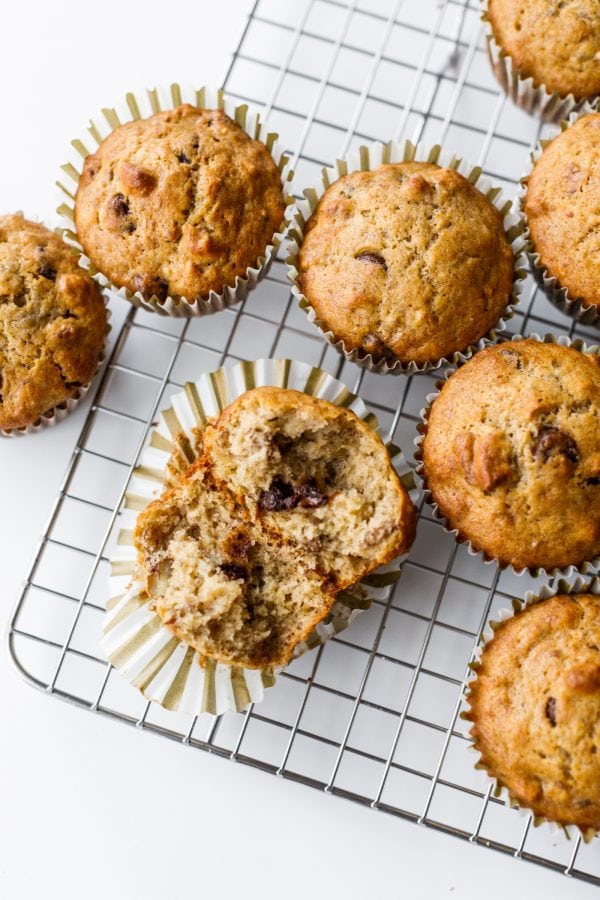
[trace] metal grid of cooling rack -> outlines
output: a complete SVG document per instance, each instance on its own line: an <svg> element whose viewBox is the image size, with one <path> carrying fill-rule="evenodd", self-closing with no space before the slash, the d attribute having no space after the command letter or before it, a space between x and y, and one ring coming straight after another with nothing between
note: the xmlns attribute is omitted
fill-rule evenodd
<svg viewBox="0 0 600 900"><path fill-rule="evenodd" d="M422 509L417 539L396 589L339 637L293 663L259 705L237 715L185 717L150 705L105 662L98 647L108 572L106 549L116 530L122 492L155 416L184 382L234 359L286 355L319 365L343 380L374 409L409 459L420 407L433 385L432 375L393 378L368 374L347 363L323 343L291 299L281 261L275 261L268 278L240 306L211 317L183 321L130 309L117 339L15 611L9 635L11 653L22 674L35 686L76 704L189 744L600 884L600 858L590 846L558 837L492 797L486 777L474 769L466 729L459 716L463 681L481 629L490 615L535 584L473 559ZM395 138L438 142L473 160L513 197L530 148L541 134L540 126L501 95L488 65L475 0L256 0L223 84L228 93L260 108L291 151L299 186L314 183L321 167L366 140ZM543 298L530 277L511 330L576 334L593 341L595 332L575 326Z"/></svg>

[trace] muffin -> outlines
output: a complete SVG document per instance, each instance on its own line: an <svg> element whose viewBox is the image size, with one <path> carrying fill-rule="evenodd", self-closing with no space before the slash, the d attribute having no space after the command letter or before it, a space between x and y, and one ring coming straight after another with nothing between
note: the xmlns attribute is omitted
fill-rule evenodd
<svg viewBox="0 0 600 900"><path fill-rule="evenodd" d="M581 565L600 557L600 431L597 424L600 405L600 364L597 354L587 354L570 347L528 339L487 347L449 377L426 413L419 468L432 501L461 540L466 540L488 557L516 569L551 570Z"/></svg>
<svg viewBox="0 0 600 900"><path fill-rule="evenodd" d="M511 797L536 815L564 825L576 825L583 831L600 829L600 598L590 593L555 596L528 606L497 626L493 638L484 646L476 678L469 686L467 718L473 723L471 731L482 765L497 782L507 788Z"/></svg>
<svg viewBox="0 0 600 900"><path fill-rule="evenodd" d="M285 665L298 645L330 611L338 593L408 549L415 536L415 511L377 434L349 410L293 390L260 387L242 394L205 432L202 454L173 488L139 514L134 534L140 576L165 626L206 658L251 668Z"/></svg>
<svg viewBox="0 0 600 900"><path fill-rule="evenodd" d="M203 300L213 291L219 293L247 275L247 269L257 264L283 220L285 207L280 171L264 143L251 139L241 127L220 110L201 109L185 104L120 126L103 141L96 152L86 158L75 197L75 221L78 240L93 264L117 287L140 293L147 299Z"/></svg>
<svg viewBox="0 0 600 900"><path fill-rule="evenodd" d="M600 94L600 19L598 0L572 0L568 4L553 0L530 0L526 4L519 0L487 0L487 16L493 36L501 51L509 57L516 72L523 79L532 78L535 87L543 86L548 93L565 97L570 94L578 101Z"/></svg>
<svg viewBox="0 0 600 900"><path fill-rule="evenodd" d="M102 296L95 282L79 267L76 255L60 238L43 226L15 214L0 217L0 430L21 429L38 422L41 416L52 413L55 407L80 396L81 388L89 384L99 364L107 331L107 314Z"/></svg>
<svg viewBox="0 0 600 900"><path fill-rule="evenodd" d="M321 329L332 334L335 341L342 341L346 351L354 350L376 363L384 359L389 365L434 363L456 352L463 351L485 336L498 322L510 302L514 277L514 261L511 245L503 227L502 215L474 185L456 170L422 162L400 162L342 176L326 190L305 228L298 256L298 284Z"/></svg>
<svg viewBox="0 0 600 900"><path fill-rule="evenodd" d="M556 280L557 289L566 289L568 299L578 300L578 306L587 309L600 304L600 222L598 216L600 205L600 113L593 113L582 117L546 145L528 177L523 209L529 230L534 263L545 271L546 275Z"/></svg>

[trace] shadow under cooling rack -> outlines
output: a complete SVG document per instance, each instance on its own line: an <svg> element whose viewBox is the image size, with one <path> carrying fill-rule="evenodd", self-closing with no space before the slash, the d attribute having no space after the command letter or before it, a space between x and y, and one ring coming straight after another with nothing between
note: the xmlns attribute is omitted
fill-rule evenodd
<svg viewBox="0 0 600 900"><path fill-rule="evenodd" d="M460 718L462 685L481 629L488 618L535 583L483 564L460 547L422 509L416 541L395 590L337 638L292 663L258 706L236 715L187 717L149 704L102 659L98 644L107 591L107 548L114 537L123 490L155 417L185 382L231 361L268 356L292 357L323 367L360 394L410 459L419 411L434 382L434 376L382 377L360 371L323 343L289 294L283 264L276 260L267 279L240 306L209 317L190 320L166 318L130 309L112 352L15 611L9 634L11 654L22 674L36 687L86 708L197 747L600 884L600 860L594 846L565 840L491 797L487 778L476 769L465 726ZM282 138L294 160L297 187L311 184L324 166L362 142L393 137L439 142L474 161L512 197L541 126L502 97L487 62L476 5L471 2L423 0L258 0L248 18L224 84L226 91L257 106ZM580 328L554 309L529 279L511 330L568 333L594 340L595 332Z"/></svg>

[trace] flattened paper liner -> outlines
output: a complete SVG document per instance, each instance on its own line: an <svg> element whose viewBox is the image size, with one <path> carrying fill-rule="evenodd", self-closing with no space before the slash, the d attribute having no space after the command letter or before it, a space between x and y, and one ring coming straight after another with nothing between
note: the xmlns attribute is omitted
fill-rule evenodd
<svg viewBox="0 0 600 900"><path fill-rule="evenodd" d="M527 252L534 277L550 301L562 312L583 323L588 324L596 323L600 318L600 312L597 304L588 305L580 298L572 296L566 287L562 287L557 277L553 276L546 267L542 264L540 255L535 249L529 228L525 211L525 204L529 178L535 165L540 158L544 150L554 138L541 140L530 155L530 162L525 174L521 177L518 198L519 211L522 219ZM564 132L580 118L599 111L588 103L584 103L578 111L572 113L567 121L560 121L560 133Z"/></svg>
<svg viewBox="0 0 600 900"><path fill-rule="evenodd" d="M423 372L439 368L444 363L459 364L472 356L474 352L496 341L498 333L505 329L507 321L513 316L526 274L525 242L522 234L523 225L518 216L511 212L512 202L502 197L501 189L493 186L491 180L484 176L480 167L472 166L469 162L443 150L440 144L430 147L420 143L416 145L407 140L403 144L393 141L362 146L342 160L337 160L334 166L322 170L321 180L313 187L303 189L305 200L297 202L286 242L288 277L292 285L292 291L302 309L328 343L337 349L347 360L378 374L393 374ZM512 248L514 259L514 276L512 296L494 327L483 337L469 346L448 356L424 363L411 362L407 364L396 361L390 364L386 360L374 361L373 356L362 350L348 349L342 339L336 340L334 335L319 318L300 288L299 277L299 254L306 225L326 190L339 178L355 171L370 171L383 164L411 161L427 162L456 170L475 186L501 212L505 232Z"/></svg>
<svg viewBox="0 0 600 900"><path fill-rule="evenodd" d="M70 161L62 166L63 174L57 184L61 192L63 201L56 211L61 215L64 238L79 251L82 264L98 282L136 306L152 312L179 317L197 316L217 312L242 301L267 273L289 223L293 207L291 183L293 174L276 134L269 131L267 124L262 122L259 115L245 104L236 104L224 96L222 91L203 87L199 89L184 88L175 83L168 87L159 87L136 93L129 92L118 110L111 108L102 110L102 119L90 121L87 134L70 142L74 149ZM225 287L221 294L212 290L206 298L176 300L170 297L162 300L155 296L147 300L141 293L117 287L86 257L76 235L74 212L75 196L85 158L96 151L102 140L121 125L150 116L163 110L171 109L185 102L202 109L218 109L223 111L251 137L265 144L279 170L286 204L283 221L255 265L248 268L243 279L236 275L235 284Z"/></svg>
<svg viewBox="0 0 600 900"><path fill-rule="evenodd" d="M435 383L437 390L426 396L427 406L420 411L421 423L416 427L419 433L414 442L415 449L414 458L416 464L415 475L417 483L423 491L425 501L432 509L435 518L442 523L445 531L453 536L458 543L465 544L470 555L477 556L486 564L496 564L501 570L510 569L518 576L527 571L533 578L541 576L551 578L560 575L570 576L578 573L583 575L596 572L600 567L600 558L588 561L579 566L571 566L547 570L543 568L517 568L511 564L490 556L485 551L478 548L456 528L452 528L447 518L442 515L428 488L423 464L422 451L423 442L428 428L429 413L445 382L456 372L456 368L449 368L444 373L444 378ZM526 339L531 339L546 343L553 343L576 349L583 353L600 355L600 345L586 345L582 340L548 334L543 336L533 333L526 336L514 335L509 341L516 342ZM507 337L500 342L509 342Z"/></svg>
<svg viewBox="0 0 600 900"><path fill-rule="evenodd" d="M469 700L472 685L476 680L484 648L493 638L500 625L525 608L548 598L561 594L588 593L600 595L600 578L596 577L587 580L578 575L572 584L562 579L558 580L554 586L543 585L537 594L531 590L527 592L523 601L516 599L512 600L512 609L505 608L501 609L494 620L489 620L480 636L480 643L469 666L473 676L466 683L463 694L469 709L462 711L460 715L462 719L471 723ZM536 816L527 806L522 806L511 794L507 786L499 779L487 774L493 785L493 796L502 799L506 806L518 810L524 819L531 817L533 826L549 825L551 832L563 834L568 839L576 839L579 835L586 844L598 833L593 829L582 830L576 824L564 825L542 816ZM476 757L475 768L488 772L482 760L482 755L472 742L468 751Z"/></svg>
<svg viewBox="0 0 600 900"><path fill-rule="evenodd" d="M377 420L361 400L328 373L304 363L285 359L263 359L253 362L243 362L207 373L172 397L170 406L162 412L127 486L116 547L110 551L111 573L102 647L112 664L148 698L167 708L194 714L204 712L220 714L228 710L240 711L250 703L261 702L265 688L274 684L278 669L254 670L214 662L202 667L197 653L165 628L136 579L136 554L131 537L138 513L165 490L171 476L166 466L173 457L180 460L180 471L184 471L194 458L199 436L210 418L217 415L246 390L264 385L292 388L348 408L379 432ZM365 578L356 587L339 593L329 614L294 651L296 657L345 629L361 611L369 608L373 599L386 599L391 586L399 579L402 556ZM413 487L412 473L398 449L386 441L396 469L408 489Z"/></svg>
<svg viewBox="0 0 600 900"><path fill-rule="evenodd" d="M484 8L481 16L483 24L488 56L494 73L501 87L514 103L525 111L545 122L557 123L582 107L588 100L576 100L572 94L565 96L549 92L543 84L536 85L532 77L523 77L514 65L511 57L500 46L496 40L492 29L488 11L488 2L484 0ZM593 97L590 102L596 102Z"/></svg>
<svg viewBox="0 0 600 900"><path fill-rule="evenodd" d="M106 291L99 289L105 306L107 322L105 339L103 347L100 353L96 367L88 384L78 387L73 396L46 411L34 422L22 428L6 429L0 429L0 437L16 437L38 432L45 428L55 426L64 420L70 412L74 410L84 398L105 360L108 337L111 327L109 323L111 312L108 306L108 297ZM51 229L61 240L63 236L60 229ZM41 219L34 217L29 219L48 227ZM17 211L16 215L22 215L26 218L22 211Z"/></svg>

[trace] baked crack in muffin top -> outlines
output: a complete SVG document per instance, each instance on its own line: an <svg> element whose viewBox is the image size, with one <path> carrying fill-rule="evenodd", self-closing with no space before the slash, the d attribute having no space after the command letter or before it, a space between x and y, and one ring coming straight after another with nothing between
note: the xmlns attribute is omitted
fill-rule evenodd
<svg viewBox="0 0 600 900"><path fill-rule="evenodd" d="M489 332L498 321L511 299L515 263L500 213L485 196L457 171L421 161L382 165L371 171L358 171L342 177L327 189L307 224L299 254L299 286L325 330L344 342L346 349L371 354L375 361L426 363L466 349Z"/></svg>
<svg viewBox="0 0 600 900"><path fill-rule="evenodd" d="M115 286L141 292L146 299L170 297L192 301L235 284L236 276L245 277L247 268L255 266L283 221L285 206L280 173L265 144L250 138L241 127L220 110L202 110L186 104L119 127L103 141L96 152L86 158L76 195L75 218L78 239L94 264Z"/></svg>
<svg viewBox="0 0 600 900"><path fill-rule="evenodd" d="M33 424L44 414L70 398L77 396L80 388L89 383L94 374L103 350L107 328L107 316L102 296L96 284L78 264L76 253L56 235L40 224L28 221L20 215L0 216L0 428L10 430Z"/></svg>

